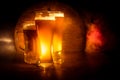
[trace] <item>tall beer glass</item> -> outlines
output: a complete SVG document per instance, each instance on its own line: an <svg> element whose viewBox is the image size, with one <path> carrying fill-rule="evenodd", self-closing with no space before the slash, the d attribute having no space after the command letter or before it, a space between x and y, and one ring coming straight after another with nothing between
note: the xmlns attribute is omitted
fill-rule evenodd
<svg viewBox="0 0 120 80"><path fill-rule="evenodd" d="M36 12L35 23L35 24L37 28L38 37L39 41L39 55L40 63L60 63L61 61L62 44L62 23L64 15L63 13L53 11L49 11L45 13L38 12L37 14Z"/></svg>
<svg viewBox="0 0 120 80"><path fill-rule="evenodd" d="M36 28L34 22L35 21L26 21L23 25L24 41L25 43L24 59L24 61L27 63L31 64L35 64L36 63L38 58L36 57L38 56L37 53L37 35Z"/></svg>
<svg viewBox="0 0 120 80"><path fill-rule="evenodd" d="M37 14L36 12L35 23L35 24L37 28L38 40L39 42L38 43L39 57L40 65L44 63L50 64L48 63L53 63L52 52L51 53L52 40L52 36L53 36L52 32L52 28L54 24L55 18L53 16L49 16L49 13L42 13L38 12Z"/></svg>

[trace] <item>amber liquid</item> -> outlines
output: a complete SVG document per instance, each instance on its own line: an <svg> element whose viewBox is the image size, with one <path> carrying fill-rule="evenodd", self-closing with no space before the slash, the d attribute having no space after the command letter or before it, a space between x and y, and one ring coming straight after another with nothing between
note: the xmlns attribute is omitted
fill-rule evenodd
<svg viewBox="0 0 120 80"><path fill-rule="evenodd" d="M38 43L39 49L39 57L40 63L53 63L52 52L51 52L52 38L53 34L52 33L52 29L54 21L50 20L37 20L36 19L35 24L37 27L38 34L39 44Z"/></svg>
<svg viewBox="0 0 120 80"><path fill-rule="evenodd" d="M37 57L37 34L36 30L26 30L22 31L24 32L25 46L24 60L25 62L31 64L35 64L36 63L38 58Z"/></svg>
<svg viewBox="0 0 120 80"><path fill-rule="evenodd" d="M62 47L62 31L61 29L62 25L61 27L62 18L56 18L55 22L54 20L37 20L35 21L37 28L38 34L40 41L39 39L40 43L40 47L42 47L42 43L45 43L47 50L45 54L47 55L43 55L42 51L40 51L40 62L43 63L51 62L56 63L61 63L61 59Z"/></svg>

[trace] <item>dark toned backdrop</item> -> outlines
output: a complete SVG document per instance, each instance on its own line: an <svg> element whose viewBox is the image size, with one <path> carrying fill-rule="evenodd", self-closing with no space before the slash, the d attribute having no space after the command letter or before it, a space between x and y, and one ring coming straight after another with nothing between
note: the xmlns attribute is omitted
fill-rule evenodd
<svg viewBox="0 0 120 80"><path fill-rule="evenodd" d="M1 0L0 3L0 38L2 39L3 37L7 37L7 36L12 39L14 39L14 29L17 22L22 13L28 8L31 7L31 6L44 1L44 2L47 1L54 1L61 2L71 7L79 13L83 12L81 11L86 11L94 13L99 13L103 15L104 15L105 18L108 24L110 25L109 28L117 37L118 41L118 45L115 46L118 46L114 48L118 48L119 42L119 36L118 38L119 34L119 2L116 0L105 1L103 0L14 0L16 1L12 0ZM5 47L11 45L9 44L4 44L4 45L3 47L3 43L4 42L0 41L0 57L2 54L2 58L4 53L2 52L7 52L7 49L6 51ZM12 54L7 53L10 55Z"/></svg>
<svg viewBox="0 0 120 80"><path fill-rule="evenodd" d="M109 26L108 29L115 35L116 39L116 43L114 47L110 50L105 53L110 59L112 64L109 65L112 67L109 67L111 69L108 69L108 66L104 69L107 69L109 70L105 73L103 70L104 75L107 75L108 73L108 77L113 76L115 74L116 75L120 75L116 73L116 71L119 72L119 66L120 62L119 56L120 58L120 50L119 52L120 44L120 40L119 33L120 35L119 26L120 28L119 22L120 24L119 19L120 19L119 10L120 5L118 0L0 0L0 60L1 62L5 61L10 62L10 61L12 62L14 58L16 53L14 43L14 31L16 24L18 20L21 15L25 10L33 5L34 5L43 1L56 1L61 2L71 7L79 13L81 14L82 11L87 11L93 13L98 13L102 14L105 18ZM4 75L6 76L7 71L6 69L10 70L14 68L15 66L14 67L12 66L9 68L10 65L8 63L8 66L2 66L2 68L0 63L0 71L2 74L1 70L4 72L4 70L6 70L5 74ZM22 71L25 72L23 71L20 65L20 67L19 68L21 72L21 73L18 73L24 77L22 74ZM29 71L27 73L28 68L27 68L25 73L24 74L29 76ZM10 39L11 41L12 42L6 41L4 40L6 39ZM12 73L8 71L8 75ZM32 75L36 75L34 73L30 73ZM13 72L12 74L15 75L16 73ZM19 78L21 76L18 76L18 77ZM101 77L101 76L102 75L98 76ZM81 70L80 72L82 73ZM111 44L110 46L112 46ZM23 65L22 67L24 67ZM29 68L31 68L30 66ZM16 70L18 70L17 68ZM37 76L33 76L35 77ZM117 78L119 78L118 76ZM12 77L11 79L13 79ZM89 80L88 78L87 80ZM32 68L33 70L33 67Z"/></svg>

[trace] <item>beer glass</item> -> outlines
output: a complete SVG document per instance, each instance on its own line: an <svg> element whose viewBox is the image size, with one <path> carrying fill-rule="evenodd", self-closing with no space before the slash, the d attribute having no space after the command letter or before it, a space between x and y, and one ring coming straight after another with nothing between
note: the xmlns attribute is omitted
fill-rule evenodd
<svg viewBox="0 0 120 80"><path fill-rule="evenodd" d="M26 21L23 25L23 30L24 38L25 46L24 57L24 61L27 63L31 64L35 64L36 63L38 58L36 57L38 56L37 53L37 33L36 28L34 22L35 21Z"/></svg>
<svg viewBox="0 0 120 80"><path fill-rule="evenodd" d="M61 61L62 44L62 24L61 26L63 19L63 14L62 12L62 16L60 12L54 11L49 11L47 12L43 12L45 13L39 12L37 12L36 15L35 20L35 24L37 28L37 32L39 41L39 56L40 64L43 63L60 63Z"/></svg>
<svg viewBox="0 0 120 80"><path fill-rule="evenodd" d="M63 23L64 19L64 13L60 12L61 11L56 11L55 13L54 11L55 21L54 28L53 41L53 59L54 63L61 64L63 62L62 53L62 39L63 33L63 29L64 23L63 25L64 21Z"/></svg>
<svg viewBox="0 0 120 80"><path fill-rule="evenodd" d="M52 53L51 50L52 42L52 38L53 34L52 33L52 29L54 22L54 17L53 16L49 16L49 13L43 13L39 12L39 14L37 11L35 19L35 24L37 28L38 40L39 41L38 44L39 56L39 60L40 64L47 63L48 64L49 63L53 63Z"/></svg>

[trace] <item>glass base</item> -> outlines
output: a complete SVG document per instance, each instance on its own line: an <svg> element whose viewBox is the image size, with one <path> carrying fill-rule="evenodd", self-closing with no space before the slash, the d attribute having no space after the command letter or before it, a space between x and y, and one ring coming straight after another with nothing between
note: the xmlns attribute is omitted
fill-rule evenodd
<svg viewBox="0 0 120 80"><path fill-rule="evenodd" d="M37 64L38 68L39 66L41 70L46 70L54 68L54 63L40 63L40 61L38 61Z"/></svg>
<svg viewBox="0 0 120 80"><path fill-rule="evenodd" d="M24 54L24 62L28 64L36 64L37 60L37 58L36 57L29 54L28 56L28 54Z"/></svg>

